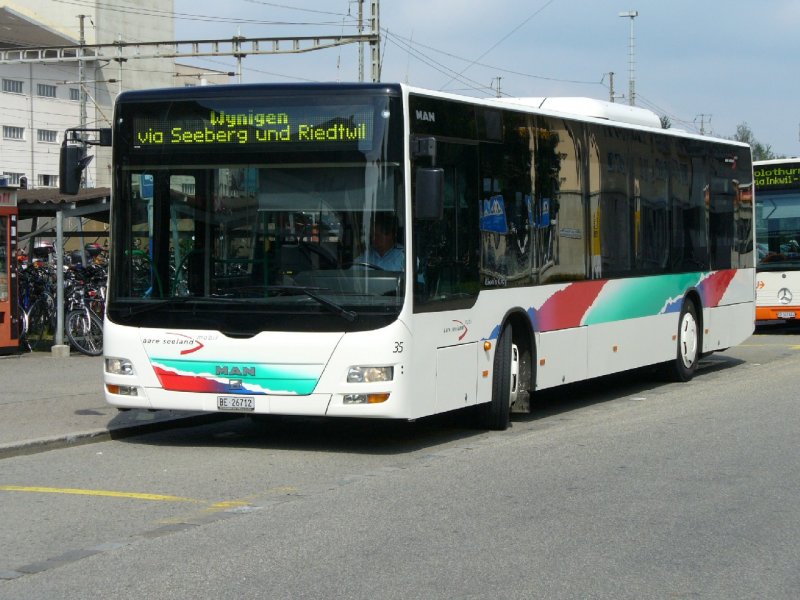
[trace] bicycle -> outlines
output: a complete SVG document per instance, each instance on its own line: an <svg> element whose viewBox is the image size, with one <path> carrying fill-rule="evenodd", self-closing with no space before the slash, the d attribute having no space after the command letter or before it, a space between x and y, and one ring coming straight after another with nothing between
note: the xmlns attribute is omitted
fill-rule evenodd
<svg viewBox="0 0 800 600"><path fill-rule="evenodd" d="M42 349L46 336L55 331L55 319L56 313L54 296L52 292L53 288L52 278L49 268L41 266L37 267L31 266L19 270L19 304L21 320L20 336L20 345L25 344L30 351Z"/></svg>
<svg viewBox="0 0 800 600"><path fill-rule="evenodd" d="M83 354L91 356L97 356L103 353L103 327L102 312L105 300L105 287L96 283L87 283L78 279L76 271L72 271L73 276L65 287L66 307L65 324L65 334L71 346ZM98 315L95 310L100 311Z"/></svg>

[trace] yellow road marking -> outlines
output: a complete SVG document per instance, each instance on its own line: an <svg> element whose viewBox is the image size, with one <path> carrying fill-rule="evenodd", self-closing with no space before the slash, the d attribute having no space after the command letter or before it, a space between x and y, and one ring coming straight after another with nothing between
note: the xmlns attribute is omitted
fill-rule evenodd
<svg viewBox="0 0 800 600"><path fill-rule="evenodd" d="M49 493L107 497L124 498L155 501L178 502L203 503L202 501L194 499L176 496L156 494L111 491L105 490L96 490L73 488L63 488L28 486L0 485L0 491L13 491L35 493Z"/></svg>
<svg viewBox="0 0 800 600"><path fill-rule="evenodd" d="M214 513L236 508L250 506L251 502L246 499L234 500L228 500L210 503L206 501L190 498L168 495L131 492L124 492L105 490L96 490L76 488L62 488L35 486L0 485L0 491L64 494L89 496L134 499L138 500L188 503L206 505L202 512L207 513ZM255 499L262 495L271 495L275 493L290 493L296 491L296 488L289 486L281 486L267 491L263 494L256 494L249 498Z"/></svg>
<svg viewBox="0 0 800 600"><path fill-rule="evenodd" d="M205 507L196 512L163 519L158 522L162 524L172 524L189 522L197 518L202 515L214 514L232 509L247 507L251 507L261 498L266 498L274 496L277 494L288 494L296 492L298 488L291 486L279 486L279 487L267 489L262 492L251 495L241 499L216 502Z"/></svg>
<svg viewBox="0 0 800 600"><path fill-rule="evenodd" d="M215 512L251 505L252 501L264 496L271 496L275 494L286 494L296 492L297 488L290 486L281 486L264 491L261 493L252 495L242 499L236 500L223 501L211 504L208 508L204 509L207 512Z"/></svg>
<svg viewBox="0 0 800 600"><path fill-rule="evenodd" d="M233 508L245 506L249 506L249 503L245 501L230 500L232 501L224 501L215 503L210 506L208 510L225 510L229 508Z"/></svg>

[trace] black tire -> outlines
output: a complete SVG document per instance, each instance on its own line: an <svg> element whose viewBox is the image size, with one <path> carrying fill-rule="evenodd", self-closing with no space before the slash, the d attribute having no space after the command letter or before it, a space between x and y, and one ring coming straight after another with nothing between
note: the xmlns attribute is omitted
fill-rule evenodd
<svg viewBox="0 0 800 600"><path fill-rule="evenodd" d="M69 311L65 319L66 334L71 346L76 350L83 354L91 356L98 356L102 354L103 348L103 324L101 319L96 315L90 311L82 309Z"/></svg>
<svg viewBox="0 0 800 600"><path fill-rule="evenodd" d="M500 431L507 429L510 423L510 415L512 388L516 385L511 379L515 376L512 372L513 353L512 332L511 327L506 324L497 340L493 368L492 397L490 402L478 406L478 423L481 428Z"/></svg>
<svg viewBox="0 0 800 600"><path fill-rule="evenodd" d="M676 355L675 359L666 364L666 372L670 380L680 382L686 382L692 379L697 369L701 353L701 331L699 322L697 318L697 308L692 300L685 300L680 314L678 327Z"/></svg>

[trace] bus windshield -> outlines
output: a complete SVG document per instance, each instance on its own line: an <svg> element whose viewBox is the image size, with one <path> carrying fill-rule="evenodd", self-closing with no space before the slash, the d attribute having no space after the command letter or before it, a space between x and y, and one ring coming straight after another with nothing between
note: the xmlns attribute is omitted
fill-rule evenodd
<svg viewBox="0 0 800 600"><path fill-rule="evenodd" d="M756 211L758 258L757 266L759 270L777 270L800 269L800 195L795 191L782 191L762 192L756 195Z"/></svg>
<svg viewBox="0 0 800 600"><path fill-rule="evenodd" d="M215 329L233 336L249 336L265 330L362 330L384 325L398 315L404 299L405 254L402 243L404 192L402 163L385 141L389 127L389 98L374 97L310 107L297 99L281 98L276 109L262 100L259 109L218 104L191 110L208 118L178 118L184 106L134 108L124 131L132 140L129 160L118 172L113 211L115 275L110 284L108 314L111 319L126 325ZM353 118L355 104L364 116Z"/></svg>

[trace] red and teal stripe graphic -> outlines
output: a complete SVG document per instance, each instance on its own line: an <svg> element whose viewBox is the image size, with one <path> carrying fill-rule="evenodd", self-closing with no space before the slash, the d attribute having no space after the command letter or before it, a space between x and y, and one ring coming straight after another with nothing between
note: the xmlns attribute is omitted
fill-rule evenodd
<svg viewBox="0 0 800 600"><path fill-rule="evenodd" d="M296 364L250 363L231 366L222 361L194 361L182 359L151 358L151 363L164 390L211 393L233 393L253 395L277 394L282 395L307 395L312 393L322 373L323 365L307 364Z"/></svg>
<svg viewBox="0 0 800 600"><path fill-rule="evenodd" d="M724 270L708 273L691 273L616 280L602 280L571 283L554 293L538 308L530 307L527 312L535 331L544 332L658 315L680 311L685 293L691 289L697 290L705 307L718 307L736 274L736 270ZM498 324L488 339L494 339L500 334Z"/></svg>

